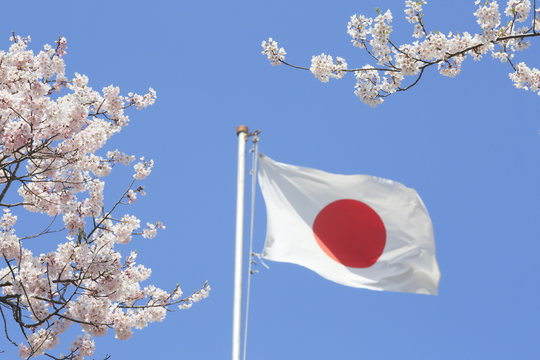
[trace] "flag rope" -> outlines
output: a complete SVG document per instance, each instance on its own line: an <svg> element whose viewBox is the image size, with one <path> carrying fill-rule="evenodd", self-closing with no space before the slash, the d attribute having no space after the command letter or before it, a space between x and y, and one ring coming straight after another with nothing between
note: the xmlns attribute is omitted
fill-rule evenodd
<svg viewBox="0 0 540 360"><path fill-rule="evenodd" d="M247 343L248 333L249 315L250 299L251 281L252 275L257 271L252 269L254 264L253 255L254 257L253 248L254 228L255 206L255 202L257 179L258 151L259 131L256 131L250 135L253 135L253 146L250 151L252 154L252 167L249 174L252 176L251 187L250 212L249 246L249 258L247 282L246 295L246 300L244 320L243 352L242 360L246 360L247 354Z"/></svg>

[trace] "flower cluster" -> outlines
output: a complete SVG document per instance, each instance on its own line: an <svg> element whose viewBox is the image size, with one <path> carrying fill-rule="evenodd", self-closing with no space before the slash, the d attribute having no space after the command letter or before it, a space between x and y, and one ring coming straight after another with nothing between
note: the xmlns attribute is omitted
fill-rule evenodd
<svg viewBox="0 0 540 360"><path fill-rule="evenodd" d="M61 57L67 53L66 48L67 50L67 39L64 37L58 37L60 38L56 41L55 42L57 46L55 51L55 55L59 57Z"/></svg>
<svg viewBox="0 0 540 360"><path fill-rule="evenodd" d="M268 59L272 65L280 65L284 61L286 53L283 48L278 48L278 43L271 38L269 38L268 41L262 41L261 45L263 49L262 54L266 55Z"/></svg>
<svg viewBox="0 0 540 360"><path fill-rule="evenodd" d="M354 46L362 48L366 48L366 42L373 19L360 15L356 15L351 16L350 20L347 25L347 33L351 36L352 40L351 41Z"/></svg>
<svg viewBox="0 0 540 360"><path fill-rule="evenodd" d="M476 12L473 14L477 17L477 22L480 26L484 32L482 38L485 44L492 42L497 39L498 33L498 28L501 23L501 21L498 2L492 1L484 5L480 5ZM476 1L477 6L481 1Z"/></svg>
<svg viewBox="0 0 540 360"><path fill-rule="evenodd" d="M525 22L527 19L531 10L531 4L529 0L511 0L507 2L507 6L505 10L505 14L510 17L515 19L515 21L520 22Z"/></svg>
<svg viewBox="0 0 540 360"><path fill-rule="evenodd" d="M369 42L373 55L378 59L377 63L383 65L391 61L391 56L392 50L389 41L389 37L392 30L391 24L393 19L391 11L388 10L383 14L378 15L373 21L373 25L369 31L372 38Z"/></svg>
<svg viewBox="0 0 540 360"><path fill-rule="evenodd" d="M134 167L135 172L133 176L134 178L135 179L140 180L144 179L149 176L151 172L154 165L154 164L153 160L145 161L144 157L139 158L141 161L135 164Z"/></svg>
<svg viewBox="0 0 540 360"><path fill-rule="evenodd" d="M155 103L156 95L157 97L155 90L151 88L149 88L149 92L143 95L135 94L130 92L128 95L127 101L132 105L136 106L138 110L140 110L151 105Z"/></svg>
<svg viewBox="0 0 540 360"><path fill-rule="evenodd" d="M17 220L17 217L13 215L9 209L4 209L4 213L0 221L0 256L10 259L15 257L19 255L21 250L19 239L15 234L14 226Z"/></svg>
<svg viewBox="0 0 540 360"><path fill-rule="evenodd" d="M345 60L340 57L336 57L335 63L332 56L323 54L317 56L313 56L312 59L310 70L314 75L318 79L322 82L329 82L330 77L338 79L343 77L347 68L347 64Z"/></svg>
<svg viewBox="0 0 540 360"><path fill-rule="evenodd" d="M427 1L419 0L406 0L405 5L406 9L405 10L406 18L408 22L414 25L413 37L417 38L421 38L425 35L425 31L423 27L422 19L423 15L422 10L423 12L423 5L427 4Z"/></svg>
<svg viewBox="0 0 540 360"><path fill-rule="evenodd" d="M535 68L530 68L524 63L522 62L516 65L516 71L508 76L513 81L516 88L537 92L540 97L540 70Z"/></svg>
<svg viewBox="0 0 540 360"><path fill-rule="evenodd" d="M150 285L144 287L140 284L151 276L151 270L135 262L136 255L132 253L125 261L117 245L130 243L135 235L153 239L164 226L159 220L140 231L141 221L134 215L113 215L121 206L134 203L138 194L144 195L143 186L134 187L134 183L150 175L154 162L143 158L135 165L132 182L109 211L105 209L104 198L105 179L117 164L130 165L136 158L116 150L105 152L103 148L112 136L120 132L130 121L125 109L132 107L141 109L154 103L157 94L151 89L144 95L130 93L124 98L116 86L108 86L97 92L88 85L88 77L76 73L72 79L66 77L63 57L66 53L67 43L65 38L58 38L55 48L47 45L37 55L27 48L29 39L13 35L13 43L7 52L0 51L2 66L0 73L0 205L4 207L0 223L0 305L6 309L11 309L16 329L21 329L19 355L26 359L45 354L52 358L81 359L94 355L94 337L103 335L113 328L117 339L128 339L135 329L142 329L150 323L163 321L170 306L189 305L207 296L210 288L205 286L193 295L183 298L178 288L169 292ZM16 232L17 215L24 210L46 214L61 222L60 228L65 231L65 238L52 251L36 254L24 246L24 238L46 235L52 232L50 226L35 235L20 237ZM79 324L84 333L73 341L69 354L58 357L49 354L59 343L59 338L72 324Z"/></svg>
<svg viewBox="0 0 540 360"><path fill-rule="evenodd" d="M198 302L208 297L211 289L209 285L206 283L201 289L196 292L191 296L182 301L183 302L179 305L179 309L183 310L191 308L193 304Z"/></svg>
<svg viewBox="0 0 540 360"><path fill-rule="evenodd" d="M528 67L522 63L514 66L513 59L516 52L524 50L530 46L529 38L540 36L540 9L532 9L530 0L508 0L504 13L510 20L504 25L497 1L476 1L477 8L474 14L482 32L474 34L468 32L452 33L431 32L425 29L423 7L428 2L424 0L405 0L405 16L408 22L414 25L413 37L417 40L407 44L397 45L391 39L393 17L390 10L383 12L377 9L377 16L373 18L362 15L352 15L347 25L347 32L351 37L352 45L364 49L375 62L377 66L368 65L352 70L347 70L345 60L339 57L335 64L331 55L324 54L313 56L310 71L322 82L328 82L330 77L341 78L347 72L355 72L356 78L355 93L360 100L372 106L376 106L382 103L384 98L396 92L406 90L417 84L427 68L436 66L442 76L454 77L460 74L464 61L469 57L477 61L489 53L496 59L510 64L514 72L509 76L516 87L525 90L537 91L537 83L538 69ZM263 52L274 65L283 62L278 59L277 43L273 40L263 42ZM516 23L526 22L532 10L534 14L531 26L517 27ZM285 54L285 49L279 48L279 54ZM296 68L307 69L294 65L289 65Z"/></svg>

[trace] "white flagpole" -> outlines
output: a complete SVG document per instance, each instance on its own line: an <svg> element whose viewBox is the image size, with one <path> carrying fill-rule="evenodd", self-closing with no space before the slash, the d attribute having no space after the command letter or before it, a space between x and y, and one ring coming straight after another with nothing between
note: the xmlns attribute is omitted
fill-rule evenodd
<svg viewBox="0 0 540 360"><path fill-rule="evenodd" d="M234 273L234 289L233 312L232 347L232 360L240 360L241 338L241 317L242 301L243 247L244 207L245 157L246 144L248 136L248 126L241 125L237 127L238 145L237 191L236 214L235 260Z"/></svg>

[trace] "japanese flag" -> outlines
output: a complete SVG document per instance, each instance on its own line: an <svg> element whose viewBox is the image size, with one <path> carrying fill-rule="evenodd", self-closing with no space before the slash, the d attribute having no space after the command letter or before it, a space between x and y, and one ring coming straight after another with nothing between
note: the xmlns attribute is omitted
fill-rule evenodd
<svg viewBox="0 0 540 360"><path fill-rule="evenodd" d="M267 211L267 233L262 255L265 259L297 264L310 269L327 279L343 285L362 288L426 294L437 294L440 275L436 259L432 224L426 209L416 191L396 182L368 175L340 175L276 162L260 153L259 162L259 180Z"/></svg>

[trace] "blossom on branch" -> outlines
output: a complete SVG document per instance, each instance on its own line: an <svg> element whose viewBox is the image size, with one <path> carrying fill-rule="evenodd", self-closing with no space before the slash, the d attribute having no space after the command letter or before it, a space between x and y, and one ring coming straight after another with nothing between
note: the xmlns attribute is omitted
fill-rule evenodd
<svg viewBox="0 0 540 360"><path fill-rule="evenodd" d="M406 18L408 22L414 25L413 37L417 38L421 38L426 35L424 27L422 20L423 16L423 5L428 2L421 0L406 0L405 3L406 8L405 10Z"/></svg>
<svg viewBox="0 0 540 360"><path fill-rule="evenodd" d="M268 59L272 65L280 65L284 61L286 53L283 48L278 48L278 43L271 38L269 38L268 41L262 41L261 45L263 48L262 54L266 55Z"/></svg>
<svg viewBox="0 0 540 360"><path fill-rule="evenodd" d="M507 6L505 10L505 14L510 17L515 18L515 21L520 22L525 22L530 14L531 8L531 4L529 0L511 0L507 2Z"/></svg>
<svg viewBox="0 0 540 360"><path fill-rule="evenodd" d="M514 82L514 86L517 88L537 92L540 97L540 70L535 68L530 68L524 63L522 62L516 65L516 72L509 74L510 79Z"/></svg>
<svg viewBox="0 0 540 360"><path fill-rule="evenodd" d="M370 32L370 27L374 19L360 15L352 15L347 25L347 33L351 36L352 40L351 41L354 46L362 48L366 48L366 41L368 36Z"/></svg>
<svg viewBox="0 0 540 360"><path fill-rule="evenodd" d="M347 68L346 60L340 57L336 57L335 63L332 56L323 54L317 56L313 56L312 59L310 70L314 75L318 79L322 82L329 82L330 77L338 79L343 77Z"/></svg>
<svg viewBox="0 0 540 360"><path fill-rule="evenodd" d="M353 46L363 49L370 58L375 61L376 66L366 66L354 69L347 69L345 61L339 58L335 64L331 55L324 54L313 56L310 68L289 64L278 54L285 54L285 50L277 47L277 42L271 39L262 42L263 52L273 65L284 64L297 69L310 70L321 82L328 82L330 78L342 78L346 72L354 72L356 77L355 94L362 101L372 106L380 105L386 97L397 92L408 90L419 82L424 72L428 68L436 66L441 75L451 77L459 75L465 60L469 57L476 61L481 60L484 55L491 53L492 57L510 65L514 71L509 75L516 88L538 92L538 69L529 67L523 63L514 64L515 53L527 49L530 45L530 39L540 36L540 9L532 9L530 0L508 0L504 14L510 19L505 23L501 18L498 1L476 1L477 8L474 14L482 32L475 34L467 32L445 34L438 31L427 31L424 21L423 7L428 2L424 0L405 0L405 17L414 27L413 36L416 40L410 43L398 45L391 40L393 15L390 10L383 12L377 9L377 16L373 18L356 14L351 17L347 25L347 32L351 37ZM531 11L533 14L530 26L515 26L528 20Z"/></svg>
<svg viewBox="0 0 540 360"><path fill-rule="evenodd" d="M145 161L144 162L144 157L142 157L140 162L136 163L134 166L135 174L133 175L133 179L140 180L144 179L149 176L152 170L154 164L153 160Z"/></svg>
<svg viewBox="0 0 540 360"><path fill-rule="evenodd" d="M192 295L182 298L178 286L169 292L150 285L140 286L152 274L150 269L135 262L134 252L125 259L117 245L130 243L137 236L154 238L158 229L165 229L161 222L149 223L143 231L139 231L141 222L136 216L119 213L121 208L134 203L138 194L144 195L143 187L134 184L150 175L154 163L143 159L133 167L135 172L126 189L110 207L106 207L104 197L105 179L117 164L130 165L136 157L115 150L105 151L104 146L130 122L126 110L131 107L141 109L154 103L157 95L153 89L142 95L131 93L123 97L119 88L111 85L97 91L91 88L87 76L75 73L72 79L66 78L64 58L67 47L66 38L58 38L55 47L47 46L36 54L27 48L30 39L12 35L13 43L7 52L0 51L2 67L0 74L0 205L3 209L0 225L0 306L4 333L9 342L18 347L20 357L28 359L42 355L56 359L82 359L93 355L95 351L94 337L105 335L111 328L118 339L129 339L135 329L141 329L153 322L162 321L171 307L190 305L207 296L210 289L206 284ZM29 215L25 210L51 216L51 223L36 234L27 235L25 228L16 229L18 216ZM27 239L53 234L55 239L62 239L47 252L35 254L27 246ZM64 349L64 355L52 355L51 351L59 346L59 337L74 324L84 332Z"/></svg>

